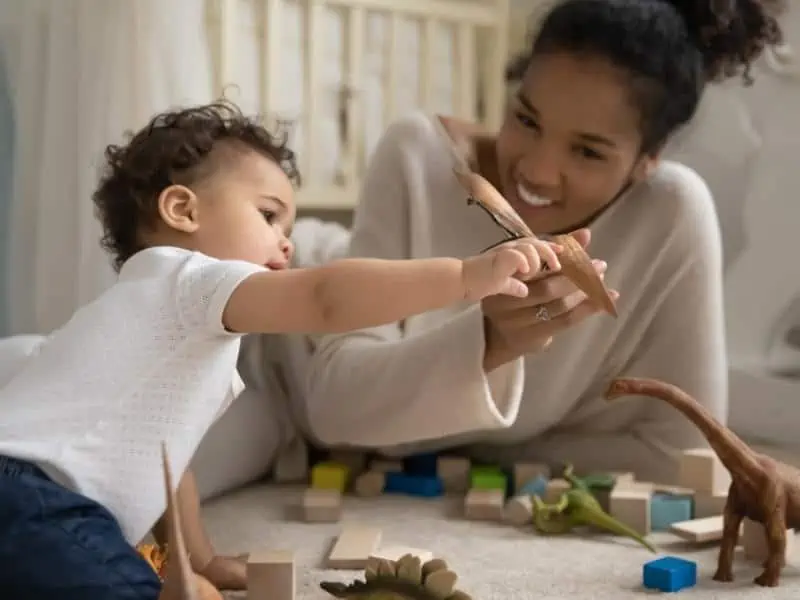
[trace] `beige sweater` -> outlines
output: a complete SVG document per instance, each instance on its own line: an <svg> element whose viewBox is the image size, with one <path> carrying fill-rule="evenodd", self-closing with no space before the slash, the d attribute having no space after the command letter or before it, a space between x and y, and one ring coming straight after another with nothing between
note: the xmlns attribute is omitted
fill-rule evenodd
<svg viewBox="0 0 800 600"><path fill-rule="evenodd" d="M709 189L697 174L685 166L665 161L648 181L637 185L593 224L590 254L608 261L607 283L621 292L619 320L601 314L557 337L549 350L524 357L485 376L481 366L484 344L480 306L459 306L426 314L399 324L322 338L309 367L304 412L313 436L328 445L356 445L382 449L387 453L417 451L469 444L474 455L487 460L539 459L556 462L570 460L585 468L632 469L651 479L673 480L676 449L705 444L694 427L672 408L656 400L637 398L609 405L601 396L606 384L616 375L657 377L679 385L698 398L717 418L727 418L727 372L722 293L721 245L716 214ZM373 155L356 214L350 249L351 255L399 259L473 254L501 238L498 229L480 209L466 205L465 195L452 175L449 152L427 115L414 114L390 126Z"/></svg>

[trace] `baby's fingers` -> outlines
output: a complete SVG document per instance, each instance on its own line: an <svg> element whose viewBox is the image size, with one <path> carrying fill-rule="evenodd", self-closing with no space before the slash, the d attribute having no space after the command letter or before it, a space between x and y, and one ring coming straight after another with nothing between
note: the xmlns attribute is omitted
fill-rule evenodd
<svg viewBox="0 0 800 600"><path fill-rule="evenodd" d="M560 245L538 239L532 241L532 245L537 255L537 262L539 266L536 270L537 271L542 268L541 264L542 260L546 266L547 265L551 271L558 271L561 267L558 257L557 252L563 250ZM532 269L533 267L533 263L531 263Z"/></svg>

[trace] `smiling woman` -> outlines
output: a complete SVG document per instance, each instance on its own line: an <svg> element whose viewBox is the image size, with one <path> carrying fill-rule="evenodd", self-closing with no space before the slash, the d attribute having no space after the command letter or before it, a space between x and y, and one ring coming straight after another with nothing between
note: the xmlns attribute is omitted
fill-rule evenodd
<svg viewBox="0 0 800 600"><path fill-rule="evenodd" d="M319 339L308 380L307 415L311 435L326 444L371 446L394 454L459 447L477 459L504 462L524 459L551 462L572 461L578 469L631 470L652 481L675 481L677 450L705 444L693 428L659 405L633 400L610 407L601 397L609 378L619 375L653 377L677 384L697 398L719 419L726 418L727 376L722 308L721 242L713 202L705 182L689 167L660 159L660 151L672 134L692 118L707 83L737 74L747 78L749 63L782 37L771 10L775 3L753 0L722 4L713 0L563 0L545 17L527 52L514 62L509 74L520 82L499 132L486 132L468 122L455 125L477 171L496 186L536 234L571 232L596 260L596 269L619 295L617 321L604 315L558 271L530 280L527 299L488 298L478 305L430 313L390 326ZM464 193L453 173L451 152L429 116L414 113L391 126L374 152L356 213L350 255L399 258L468 254L499 240L500 230L480 211L466 207Z"/></svg>

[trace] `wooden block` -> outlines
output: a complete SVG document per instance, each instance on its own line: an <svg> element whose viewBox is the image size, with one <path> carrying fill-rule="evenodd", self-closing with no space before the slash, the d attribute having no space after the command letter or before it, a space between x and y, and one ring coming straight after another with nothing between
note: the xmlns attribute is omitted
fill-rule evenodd
<svg viewBox="0 0 800 600"><path fill-rule="evenodd" d="M247 599L252 600L262 600L268 598L272 600L295 600L296 590L296 579L294 553L287 551L270 551L254 553L249 556L246 569L247 577Z"/></svg>
<svg viewBox="0 0 800 600"><path fill-rule="evenodd" d="M727 490L710 494L697 492L694 496L694 518L697 519L714 516L722 515L727 501L728 494Z"/></svg>
<svg viewBox="0 0 800 600"><path fill-rule="evenodd" d="M570 483L563 479L559 478L555 478L548 481L544 499L543 499L545 503L555 503L561 498L562 494L569 490L571 487Z"/></svg>
<svg viewBox="0 0 800 600"><path fill-rule="evenodd" d="M369 469L372 471L376 471L385 473L392 472L404 472L403 464L401 460L378 459L374 459L370 462Z"/></svg>
<svg viewBox="0 0 800 600"><path fill-rule="evenodd" d="M652 531L660 531L669 530L674 523L684 522L693 519L693 507L691 495L682 495L659 492L654 492L651 497L650 504L650 527Z"/></svg>
<svg viewBox="0 0 800 600"><path fill-rule="evenodd" d="M540 463L516 463L513 468L513 477L514 493L518 493L527 483L541 476L549 479L551 475L548 465Z"/></svg>
<svg viewBox="0 0 800 600"><path fill-rule="evenodd" d="M343 494L346 490L349 479L349 466L342 464L328 461L316 464L311 471L311 487L318 489L332 489L337 490Z"/></svg>
<svg viewBox="0 0 800 600"><path fill-rule="evenodd" d="M347 526L339 535L327 559L327 567L333 569L353 569L358 570L366 568L367 561L375 552L379 546L381 539L381 530L373 527L363 526Z"/></svg>
<svg viewBox="0 0 800 600"><path fill-rule="evenodd" d="M723 524L723 517L720 515L674 523L670 528L669 531L682 538L694 543L703 543L707 542L718 541L722 538Z"/></svg>
<svg viewBox="0 0 800 600"><path fill-rule="evenodd" d="M767 545L764 526L762 524L747 518L743 520L741 536L740 540L744 550L744 554L745 558L762 563L767 557ZM785 561L789 561L795 550L796 538L794 530L787 528L786 535L786 548L784 556Z"/></svg>
<svg viewBox="0 0 800 600"><path fill-rule="evenodd" d="M509 523L518 526L526 525L532 522L534 510L531 496L527 495L521 495L511 498L506 504L504 514L504 520Z"/></svg>
<svg viewBox="0 0 800 600"><path fill-rule="evenodd" d="M475 466L470 469L470 489L494 489L501 490L505 493L508 486L508 477L500 468L487 466Z"/></svg>
<svg viewBox="0 0 800 600"><path fill-rule="evenodd" d="M631 472L612 471L607 473L613 477L614 477L615 483L626 482L631 482L635 481L635 475Z"/></svg>
<svg viewBox="0 0 800 600"><path fill-rule="evenodd" d="M465 498L465 517L472 520L501 521L504 515L504 507L505 495L502 490L494 489L470 489Z"/></svg>
<svg viewBox="0 0 800 600"><path fill-rule="evenodd" d="M440 456L437 460L437 475L442 482L446 493L464 493L470 488L470 475L471 463L469 459L464 457L450 456Z"/></svg>
<svg viewBox="0 0 800 600"><path fill-rule="evenodd" d="M705 494L712 494L721 492L727 489L731 483L731 476L711 449L700 448L685 450L680 460L679 475L680 485Z"/></svg>
<svg viewBox="0 0 800 600"><path fill-rule="evenodd" d="M609 511L612 516L635 530L642 535L648 535L650 531L650 502L652 491L645 488L630 488L622 487L611 492L609 500Z"/></svg>
<svg viewBox="0 0 800 600"><path fill-rule="evenodd" d="M673 496L694 497L696 493L693 489L681 486L677 486L654 484L652 489L656 493L665 494Z"/></svg>
<svg viewBox="0 0 800 600"><path fill-rule="evenodd" d="M403 546L391 546L380 548L371 555L370 558L381 558L387 560L396 561L408 554L418 557L423 565L424 564L433 559L434 555L431 551Z"/></svg>
<svg viewBox="0 0 800 600"><path fill-rule="evenodd" d="M367 471L356 478L354 485L354 490L355 494L361 497L374 497L379 496L383 493L386 483L386 473L378 471Z"/></svg>
<svg viewBox="0 0 800 600"><path fill-rule="evenodd" d="M302 506L303 520L310 523L335 522L340 521L342 510L342 494L338 490L332 489L321 489L309 488L303 493Z"/></svg>

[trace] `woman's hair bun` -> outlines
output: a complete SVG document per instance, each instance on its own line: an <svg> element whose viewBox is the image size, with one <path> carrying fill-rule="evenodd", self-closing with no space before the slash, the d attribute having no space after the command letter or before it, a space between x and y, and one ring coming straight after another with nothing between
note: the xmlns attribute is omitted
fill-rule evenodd
<svg viewBox="0 0 800 600"><path fill-rule="evenodd" d="M785 0L663 0L674 7L683 17L693 41L703 56L703 65L707 80L716 81L741 74L749 81L751 64L768 47L783 43L781 29L776 19L785 9Z"/></svg>

